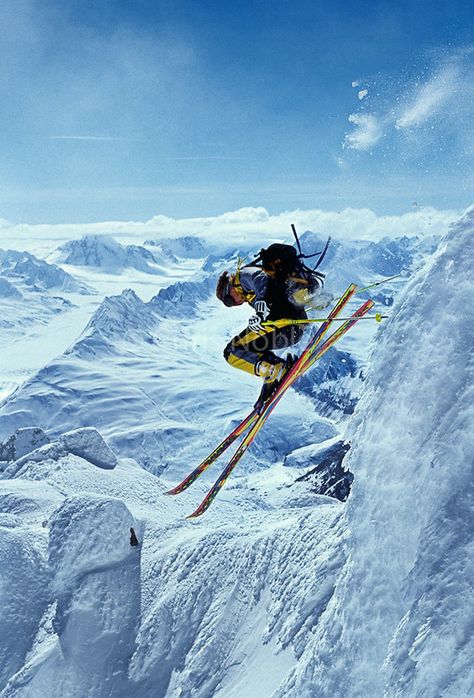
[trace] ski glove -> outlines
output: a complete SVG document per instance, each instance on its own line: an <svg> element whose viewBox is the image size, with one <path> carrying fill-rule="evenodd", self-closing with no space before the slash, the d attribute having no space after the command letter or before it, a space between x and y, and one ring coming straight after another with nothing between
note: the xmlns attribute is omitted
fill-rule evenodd
<svg viewBox="0 0 474 698"><path fill-rule="evenodd" d="M261 323L266 320L270 312L270 311L265 301L261 300L254 303L254 307L256 314L249 319L248 325L249 329L253 332L261 332L265 330Z"/></svg>
<svg viewBox="0 0 474 698"><path fill-rule="evenodd" d="M261 323L262 323L262 318L258 315L254 315L249 318L248 325L249 331L257 333L261 332L265 329L264 328Z"/></svg>

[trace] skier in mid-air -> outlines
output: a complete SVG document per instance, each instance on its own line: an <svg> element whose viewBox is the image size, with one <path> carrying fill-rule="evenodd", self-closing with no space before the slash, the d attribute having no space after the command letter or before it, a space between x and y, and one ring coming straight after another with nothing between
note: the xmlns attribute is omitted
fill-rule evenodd
<svg viewBox="0 0 474 698"><path fill-rule="evenodd" d="M263 404L270 396L297 358L290 354L284 359L273 352L294 346L302 337L305 325L290 325L279 327L261 324L282 319L307 319L305 306L319 296L318 307L325 307L333 296L321 297L324 275L306 266L302 260L305 256L291 245L275 243L261 251L255 260L239 269L233 275L226 271L219 278L216 291L217 296L228 308L248 302L256 313L249 319L247 327L229 342L224 351L224 357L230 365L262 378L264 382L256 407ZM319 253L319 263L322 259L323 253Z"/></svg>
<svg viewBox="0 0 474 698"><path fill-rule="evenodd" d="M266 422L273 409L285 392L325 354L363 317L380 321L381 314L367 315L375 303L369 298L349 317L341 317L341 313L358 290L352 282L337 300L326 318L306 319L306 307L325 308L333 299L330 294L322 292L324 275L316 271L328 247L329 239L323 251L313 255L304 255L293 225L292 227L300 254L290 245L276 243L261 251L255 260L242 267L239 263L236 273L222 272L215 293L228 308L248 302L254 311L247 328L231 340L224 350L224 356L232 366L263 378L262 392L253 409L223 440L212 452L177 485L167 492L171 495L179 494L191 485L241 436L240 444L200 504L188 518L200 517L209 507ZM283 359L274 352L294 345L302 336L301 326L311 322L322 323L296 359L291 356ZM302 259L319 256L319 260L313 269L307 267ZM343 322L324 340L324 336L335 319ZM387 280L382 280L360 290L366 290Z"/></svg>

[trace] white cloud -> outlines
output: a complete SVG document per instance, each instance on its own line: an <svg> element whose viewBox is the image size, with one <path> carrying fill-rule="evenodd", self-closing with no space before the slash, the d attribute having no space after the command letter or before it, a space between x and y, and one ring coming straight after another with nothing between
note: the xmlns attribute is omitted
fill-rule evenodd
<svg viewBox="0 0 474 698"><path fill-rule="evenodd" d="M217 245L252 246L278 240L292 240L291 224L295 224L298 231L312 230L325 236L330 235L336 238L350 238L376 240L386 236L444 234L452 222L460 217L462 211L440 210L429 207L419 207L399 216L378 216L373 210L348 208L338 211L316 209L287 211L273 216L264 207L247 207L215 216L177 219L162 215L158 215L147 221L114 221L83 224L30 225L26 224L16 225L3 220L0 232L0 246L31 250L47 254L64 240L81 237L86 234L110 234L127 243L185 235L198 235Z"/></svg>
<svg viewBox="0 0 474 698"><path fill-rule="evenodd" d="M362 150L370 150L379 141L383 134L383 130L382 125L377 117L373 114L361 113L363 114L351 114L348 118L349 122L355 124L356 129L350 133L346 134L344 145L349 149Z"/></svg>

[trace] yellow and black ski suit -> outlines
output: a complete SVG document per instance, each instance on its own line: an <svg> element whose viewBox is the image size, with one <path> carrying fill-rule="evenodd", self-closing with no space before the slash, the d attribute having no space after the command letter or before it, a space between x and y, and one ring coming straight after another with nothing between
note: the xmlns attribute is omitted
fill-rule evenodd
<svg viewBox="0 0 474 698"><path fill-rule="evenodd" d="M230 341L224 350L224 356L227 362L233 366L252 374L256 374L256 368L261 360L274 364L282 361L273 351L287 348L297 343L302 337L304 330L304 326L293 325L280 328L265 327L263 332L254 332L248 327ZM269 309L269 313L265 320L270 321L284 318L303 319L307 318L304 307L291 302L285 282L272 278L261 267L247 266L239 270L238 289L242 296L253 308L258 301L264 301Z"/></svg>

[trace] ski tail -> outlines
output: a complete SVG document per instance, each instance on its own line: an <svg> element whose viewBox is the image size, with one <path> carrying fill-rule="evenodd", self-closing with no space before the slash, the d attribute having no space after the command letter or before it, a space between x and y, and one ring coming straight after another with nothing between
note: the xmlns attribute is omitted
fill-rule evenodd
<svg viewBox="0 0 474 698"><path fill-rule="evenodd" d="M373 305L373 301L367 301L353 316L338 328L323 344L318 345L330 324L329 320L326 327L321 327L310 341L298 360L285 377L274 395L270 398L269 403L264 409L259 417L254 421L246 435L234 454L230 461L196 510L186 518L196 518L201 515L207 510L249 446L252 442L270 414L273 408L293 382L314 363L311 359L311 354L316 349L318 359L357 321L358 317L362 317ZM353 284L339 300L332 312L331 316L335 317L341 310L355 292L357 287Z"/></svg>
<svg viewBox="0 0 474 698"><path fill-rule="evenodd" d="M186 490L213 462L219 458L222 453L230 447L232 443L248 429L254 422L258 416L255 410L253 410L204 460L175 487L165 493L171 495L179 494Z"/></svg>

